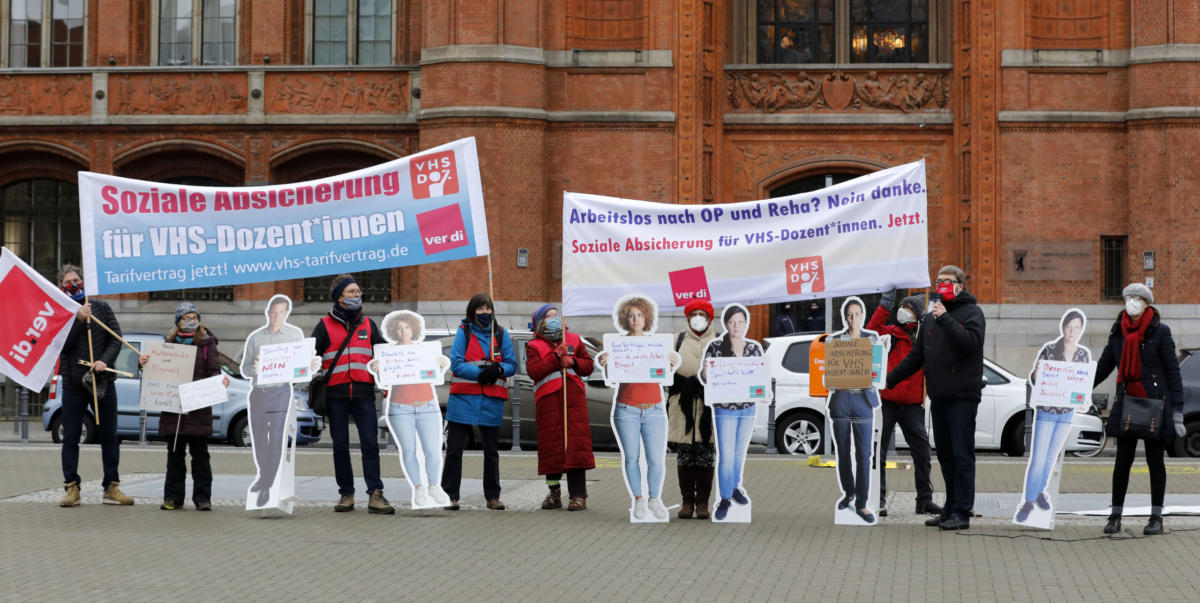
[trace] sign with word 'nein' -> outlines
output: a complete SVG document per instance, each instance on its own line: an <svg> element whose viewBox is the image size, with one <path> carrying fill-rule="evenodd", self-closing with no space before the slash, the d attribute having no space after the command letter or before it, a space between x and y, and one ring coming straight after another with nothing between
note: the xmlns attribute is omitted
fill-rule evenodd
<svg viewBox="0 0 1200 603"><path fill-rule="evenodd" d="M315 338L306 338L299 342L264 345L259 351L260 356L257 374L256 385L307 382L312 379L311 364L315 349Z"/></svg>

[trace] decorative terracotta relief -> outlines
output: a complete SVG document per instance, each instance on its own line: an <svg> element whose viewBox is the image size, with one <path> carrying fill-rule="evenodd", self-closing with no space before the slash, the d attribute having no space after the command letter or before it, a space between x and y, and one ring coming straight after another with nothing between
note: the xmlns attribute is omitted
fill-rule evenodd
<svg viewBox="0 0 1200 603"><path fill-rule="evenodd" d="M943 71L894 72L858 71L808 72L735 71L726 73L728 106L732 109L744 112L757 111L771 113L790 110L833 111L911 112L944 109L949 105L950 74Z"/></svg>
<svg viewBox="0 0 1200 603"><path fill-rule="evenodd" d="M244 74L224 73L192 73L122 74L109 79L110 95L109 108L112 115L171 114L230 114L245 113L247 109L246 78Z"/></svg>
<svg viewBox="0 0 1200 603"><path fill-rule="evenodd" d="M333 114L406 113L408 109L407 75L380 72L334 74L330 73L296 73L268 74L266 82L266 112L274 114Z"/></svg>
<svg viewBox="0 0 1200 603"><path fill-rule="evenodd" d="M646 48L646 30L647 14L644 0L570 0L567 5L566 25L567 35L567 48L573 48L591 50L635 49Z"/></svg>
<svg viewBox="0 0 1200 603"><path fill-rule="evenodd" d="M82 74L42 76L10 75L0 76L0 115L87 115L91 113L91 76Z"/></svg>
<svg viewBox="0 0 1200 603"><path fill-rule="evenodd" d="M1031 0L1029 7L1029 27L1032 49L1087 49L1108 47L1108 17L1109 9L1107 0L1077 0L1069 3L1059 0Z"/></svg>

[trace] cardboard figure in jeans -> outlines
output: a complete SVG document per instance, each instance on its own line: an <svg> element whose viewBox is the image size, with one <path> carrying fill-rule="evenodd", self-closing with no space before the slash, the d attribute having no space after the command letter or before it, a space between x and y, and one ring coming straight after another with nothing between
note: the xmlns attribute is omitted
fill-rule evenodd
<svg viewBox="0 0 1200 603"><path fill-rule="evenodd" d="M879 439L876 428L880 421L874 416L880 412L880 399L874 386L860 389L830 389L828 400L828 412L833 424L833 438L837 455L837 469L842 496L837 503L835 513L835 524L874 525L877 520L874 512L877 507L878 486L876 481L875 446ZM830 340L841 339L868 338L873 345L883 342L876 332L863 329L865 317L865 305L859 297L848 297L841 307L841 315L845 325L844 329L829 336Z"/></svg>

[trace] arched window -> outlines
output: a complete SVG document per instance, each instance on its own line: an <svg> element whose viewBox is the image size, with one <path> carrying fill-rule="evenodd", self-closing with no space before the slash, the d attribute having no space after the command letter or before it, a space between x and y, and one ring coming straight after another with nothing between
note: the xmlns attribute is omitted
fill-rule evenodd
<svg viewBox="0 0 1200 603"><path fill-rule="evenodd" d="M23 180L0 187L0 212L3 228L0 232L0 244L7 248L52 282L56 282L57 270L64 263L79 263L81 258L78 186L74 183L55 179L44 178Z"/></svg>

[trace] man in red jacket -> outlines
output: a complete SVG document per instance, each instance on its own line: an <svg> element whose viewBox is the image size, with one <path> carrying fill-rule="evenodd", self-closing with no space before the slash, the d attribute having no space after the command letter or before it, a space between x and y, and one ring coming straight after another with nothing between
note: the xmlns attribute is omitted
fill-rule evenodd
<svg viewBox="0 0 1200 603"><path fill-rule="evenodd" d="M886 516L886 457L895 428L899 424L911 452L915 472L916 500L916 514L941 514L941 507L932 501L931 468L931 448L924 422L924 394L923 371L919 370L890 389L881 390L883 420L880 447L880 516ZM896 302L897 290L892 290L883 294L880 305L876 310L866 328L892 337L887 370L893 369L912 349L922 309L921 296L909 296L901 302L894 321L889 320Z"/></svg>

